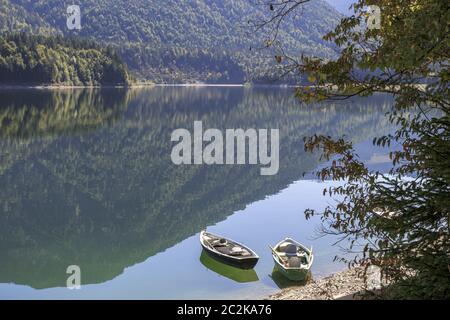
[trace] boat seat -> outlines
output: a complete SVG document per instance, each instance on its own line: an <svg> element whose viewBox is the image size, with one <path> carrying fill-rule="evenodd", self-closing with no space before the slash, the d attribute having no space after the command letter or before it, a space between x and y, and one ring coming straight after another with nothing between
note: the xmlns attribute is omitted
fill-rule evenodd
<svg viewBox="0 0 450 320"><path fill-rule="evenodd" d="M228 247L220 246L214 248L221 253L232 256L247 256L251 255L250 252L239 247Z"/></svg>
<svg viewBox="0 0 450 320"><path fill-rule="evenodd" d="M236 247L232 247L231 250L232 253L239 253L239 254L243 252L244 251L241 247L235 246Z"/></svg>
<svg viewBox="0 0 450 320"><path fill-rule="evenodd" d="M214 247L218 252L228 255L230 254L230 249L228 247L224 246L214 246Z"/></svg>
<svg viewBox="0 0 450 320"><path fill-rule="evenodd" d="M287 242L280 244L277 251L282 252L289 256L296 256L297 254L297 246L294 244Z"/></svg>
<svg viewBox="0 0 450 320"><path fill-rule="evenodd" d="M228 243L226 239L217 239L213 241L212 244L215 247L224 247L228 246Z"/></svg>
<svg viewBox="0 0 450 320"><path fill-rule="evenodd" d="M301 267L302 263L300 258L295 256L294 257L290 257L288 260L288 267L294 268L298 268Z"/></svg>

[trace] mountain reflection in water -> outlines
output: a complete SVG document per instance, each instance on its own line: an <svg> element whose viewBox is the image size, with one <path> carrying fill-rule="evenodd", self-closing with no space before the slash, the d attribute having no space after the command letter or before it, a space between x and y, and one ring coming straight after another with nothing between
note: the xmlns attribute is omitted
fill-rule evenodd
<svg viewBox="0 0 450 320"><path fill-rule="evenodd" d="M383 96L345 102L305 105L294 99L292 90L276 88L171 88L156 87L147 89L49 90L0 90L0 283L11 283L39 289L66 286L66 266L75 264L81 267L84 284L100 284L116 278L125 269L164 251L255 202L277 193L319 166L318 156L303 152L303 138L312 134L345 135L356 142L364 141L391 130L384 114L389 110L390 98ZM202 120L205 128L276 128L280 129L280 169L276 176L260 176L259 166L241 165L203 165L177 166L171 163L171 132L178 128L192 129L195 120ZM258 279L256 274L243 280Z"/></svg>

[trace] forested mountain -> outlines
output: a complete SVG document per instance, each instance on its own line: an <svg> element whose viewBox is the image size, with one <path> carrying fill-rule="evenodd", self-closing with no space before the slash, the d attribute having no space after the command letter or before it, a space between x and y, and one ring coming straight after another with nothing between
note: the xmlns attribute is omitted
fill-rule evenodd
<svg viewBox="0 0 450 320"><path fill-rule="evenodd" d="M116 47L124 61L129 65L130 69L141 77L159 82L181 81L237 82L266 80L277 77L275 71L269 69L273 63L273 52L256 50L249 51L250 47L256 48L262 46L267 35L267 29L256 32L247 21L257 21L271 13L268 6L257 5L255 1L241 0L97 0L75 1L54 0L42 1L16 0L1 0L0 15L8 18L0 22L0 30L9 32L28 31L47 34L56 33L91 38ZM281 24L280 39L287 49L293 53L319 54L331 58L335 53L334 48L322 41L321 37L337 23L340 16L329 4L322 0L315 0L305 6L299 14ZM81 7L82 27L80 31L70 31L66 26L66 7L76 3Z"/></svg>
<svg viewBox="0 0 450 320"><path fill-rule="evenodd" d="M58 37L31 36L24 34L19 35L5 36L0 38L0 84L47 84L70 85L108 85L127 84L129 81L126 67L112 51L100 47L89 41Z"/></svg>
<svg viewBox="0 0 450 320"><path fill-rule="evenodd" d="M8 0L0 0L0 30L1 34L10 32L17 33L39 33L43 34L56 33L55 29L51 27L42 19L36 13L29 11L23 7L15 4Z"/></svg>

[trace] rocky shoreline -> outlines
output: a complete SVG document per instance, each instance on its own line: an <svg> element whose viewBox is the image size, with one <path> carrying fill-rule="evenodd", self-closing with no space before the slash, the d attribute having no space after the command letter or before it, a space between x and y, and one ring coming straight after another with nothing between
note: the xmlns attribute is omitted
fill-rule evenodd
<svg viewBox="0 0 450 320"><path fill-rule="evenodd" d="M325 300L348 299L358 299L358 294L364 291L367 286L363 274L363 267L356 267L351 269L336 273L330 276L317 280L313 280L309 283L303 286L298 286L286 288L279 292L268 297L268 299L275 300Z"/></svg>

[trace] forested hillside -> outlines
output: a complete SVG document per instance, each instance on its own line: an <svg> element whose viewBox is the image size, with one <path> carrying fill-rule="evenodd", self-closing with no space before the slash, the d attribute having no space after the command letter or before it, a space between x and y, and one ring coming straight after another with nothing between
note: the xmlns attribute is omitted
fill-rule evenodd
<svg viewBox="0 0 450 320"><path fill-rule="evenodd" d="M270 81L277 78L277 71L274 67L273 51L254 49L262 47L267 35L267 30L256 31L248 22L259 21L270 13L269 6L257 5L256 1L238 0L104 0L71 1L59 0L35 1L21 0L1 0L0 15L8 18L0 22L0 31L5 32L29 31L42 34L58 33L90 38L102 43L115 46L121 57L139 78L153 80L157 82L177 82L196 81L221 82ZM279 38L287 50L293 53L317 54L327 57L335 56L335 48L324 42L321 37L338 22L340 15L323 0L315 0L305 6L299 14L284 22L281 26ZM66 29L66 7L77 3L81 8L82 28L78 31Z"/></svg>
<svg viewBox="0 0 450 320"><path fill-rule="evenodd" d="M45 34L56 33L56 30L48 24L35 13L31 11L29 11L23 7L15 4L8 0L0 0L0 33L23 33L21 32Z"/></svg>
<svg viewBox="0 0 450 320"><path fill-rule="evenodd" d="M126 67L111 50L104 49L88 41L59 37L32 36L21 34L20 35L6 36L0 38L0 84L22 84L75 85L108 85L127 84L129 80Z"/></svg>

